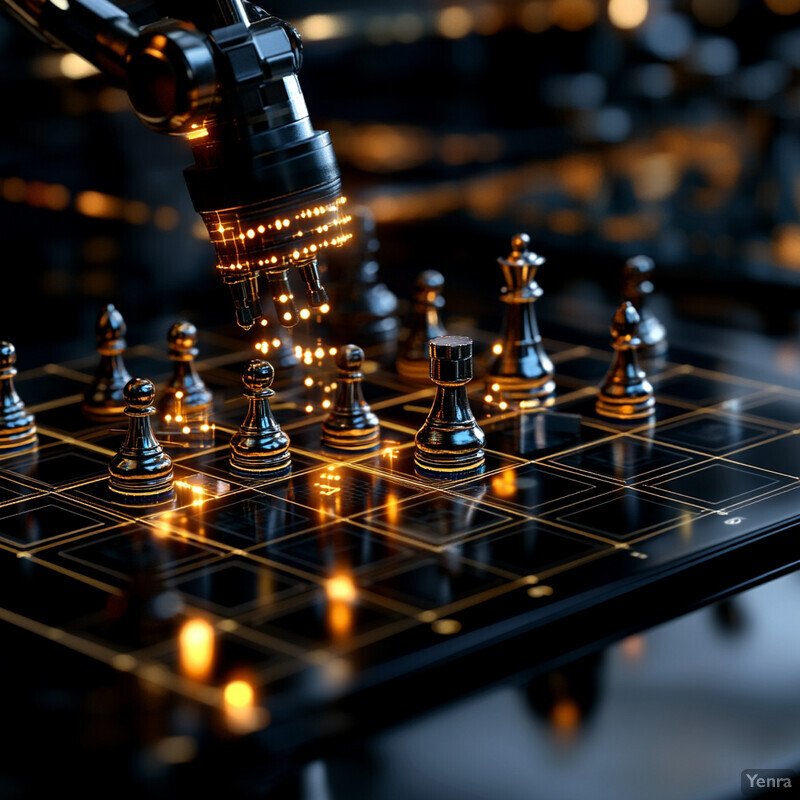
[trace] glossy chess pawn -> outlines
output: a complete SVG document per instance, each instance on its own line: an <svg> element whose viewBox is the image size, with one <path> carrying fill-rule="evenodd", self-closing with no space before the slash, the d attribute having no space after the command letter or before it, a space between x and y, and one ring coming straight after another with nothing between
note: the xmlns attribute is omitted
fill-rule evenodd
<svg viewBox="0 0 800 800"><path fill-rule="evenodd" d="M646 358L662 356L667 352L666 329L649 308L648 296L655 290L651 279L655 268L653 260L646 256L641 255L628 259L625 263L623 270L622 297L633 304L640 316L639 333L642 343L639 355Z"/></svg>
<svg viewBox="0 0 800 800"><path fill-rule="evenodd" d="M380 444L380 423L364 398L362 386L363 376L361 369L364 358L364 350L353 344L349 344L339 349L336 358L338 372L336 396L330 414L322 423L321 442L323 446L336 450L347 451L365 451L372 450Z"/></svg>
<svg viewBox="0 0 800 800"><path fill-rule="evenodd" d="M261 478L280 475L288 472L291 466L290 441L273 416L270 406L270 398L276 394L271 388L276 373L269 362L253 358L242 373L242 380L245 387L244 396L248 398L248 409L244 420L230 441L229 463L231 471L244 477Z"/></svg>
<svg viewBox="0 0 800 800"><path fill-rule="evenodd" d="M169 358L175 363L172 377L164 389L164 393L159 403L159 413L163 420L168 416L179 423L189 419L207 416L213 403L213 396L197 372L194 361L198 353L197 342L197 328L189 321L180 321L172 325L168 332Z"/></svg>
<svg viewBox="0 0 800 800"><path fill-rule="evenodd" d="M91 419L101 420L116 417L122 417L125 411L124 388L131 378L124 364L123 355L126 348L126 324L121 314L113 304L107 304L99 315L95 326L97 352L101 357L93 380L83 396L82 411Z"/></svg>
<svg viewBox="0 0 800 800"><path fill-rule="evenodd" d="M17 373L15 347L10 342L0 342L0 452L18 451L33 447L37 441L37 431L34 416L28 413L14 386L14 377Z"/></svg>
<svg viewBox="0 0 800 800"><path fill-rule="evenodd" d="M353 238L347 248L333 248L327 252L327 262L329 278L336 292L333 304L336 314L330 320L333 335L340 341L354 340L381 343L393 342L398 338L399 322L396 315L398 303L397 298L384 283L379 282L379 264L375 255L379 248L374 219L371 211L365 207L359 207L352 212L353 220L351 227Z"/></svg>
<svg viewBox="0 0 800 800"><path fill-rule="evenodd" d="M156 413L154 384L145 378L133 378L124 387L125 413L129 419L127 434L117 454L109 464L108 488L111 494L119 503L127 505L152 505L171 499L174 494L172 461L162 448L152 430L150 417Z"/></svg>
<svg viewBox="0 0 800 800"><path fill-rule="evenodd" d="M528 250L530 239L527 234L521 233L513 237L511 243L512 251L508 257L498 259L507 285L501 290L500 299L505 305L505 309L502 338L487 366L486 379L487 393L495 399L530 409L552 404L555 392L554 367L544 349L535 314L534 304L543 293L535 278L536 272L546 259Z"/></svg>
<svg viewBox="0 0 800 800"><path fill-rule="evenodd" d="M651 417L655 412L655 401L652 387L638 362L637 351L643 344L638 332L639 316L631 301L624 301L615 313L611 328L612 339L611 343L615 353L612 364L598 393L595 407L598 414L607 417L622 420L633 420Z"/></svg>
<svg viewBox="0 0 800 800"><path fill-rule="evenodd" d="M429 344L429 376L437 388L431 409L425 422L415 436L415 466L418 472L431 477L450 478L457 475L478 473L483 470L485 459L483 450L485 435L477 423L470 407L466 386L473 376L472 339L464 336L443 336L432 339Z"/></svg>
<svg viewBox="0 0 800 800"><path fill-rule="evenodd" d="M413 317L408 335L396 359L396 370L406 381L427 384L429 375L429 356L428 343L431 339L446 335L446 330L441 319L441 311L445 304L442 292L444 285L444 277L436 270L426 270L418 276L413 293Z"/></svg>

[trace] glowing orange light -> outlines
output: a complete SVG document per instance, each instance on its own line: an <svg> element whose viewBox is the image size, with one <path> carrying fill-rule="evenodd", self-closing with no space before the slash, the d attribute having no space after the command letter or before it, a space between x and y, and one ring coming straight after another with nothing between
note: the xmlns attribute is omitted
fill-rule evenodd
<svg viewBox="0 0 800 800"><path fill-rule="evenodd" d="M292 318L292 314L289 312L285 312L283 315L283 319L287 321L291 320Z"/></svg>
<svg viewBox="0 0 800 800"><path fill-rule="evenodd" d="M318 347L314 352L314 356L318 359L320 359L324 357L325 353L324 349L320 347Z"/></svg>
<svg viewBox="0 0 800 800"><path fill-rule="evenodd" d="M207 137L209 134L208 130L204 128L199 128L190 132L186 136L187 140L195 140Z"/></svg>
<svg viewBox="0 0 800 800"><path fill-rule="evenodd" d="M344 574L339 574L328 579L325 584L326 592L328 599L333 601L337 600L340 601L351 602L355 600L357 596L357 590L352 578L348 575Z"/></svg>
<svg viewBox="0 0 800 800"><path fill-rule="evenodd" d="M500 385L496 383L493 383L491 387L492 391L497 392L501 391L500 390Z"/></svg>
<svg viewBox="0 0 800 800"><path fill-rule="evenodd" d="M484 396L484 401L487 403L491 403L493 400L493 396L490 394L488 394Z"/></svg>
<svg viewBox="0 0 800 800"><path fill-rule="evenodd" d="M499 355L503 353L503 348L502 344L498 343L492 347L492 351L495 355Z"/></svg>
<svg viewBox="0 0 800 800"><path fill-rule="evenodd" d="M336 347L332 347L330 348L329 349L329 355L331 356L335 356L338 352ZM335 383L331 385L335 388Z"/></svg>
<svg viewBox="0 0 800 800"><path fill-rule="evenodd" d="M643 23L647 16L649 8L648 0L610 0L608 7L608 16L613 25L621 29L631 29L637 27Z"/></svg>
<svg viewBox="0 0 800 800"><path fill-rule="evenodd" d="M329 304L325 303L319 307L319 311L323 314L327 314L330 310L330 308Z"/></svg>
<svg viewBox="0 0 800 800"><path fill-rule="evenodd" d="M301 318L305 320L309 319L310 315L310 311L306 308L304 308L300 310L299 314Z"/></svg>
<svg viewBox="0 0 800 800"><path fill-rule="evenodd" d="M327 399L322 402L322 407L326 409L327 409L331 407L331 401Z"/></svg>
<svg viewBox="0 0 800 800"><path fill-rule="evenodd" d="M305 406L305 409L306 413L312 413L313 411L314 410L312 405L310 404L309 404Z"/></svg>
<svg viewBox="0 0 800 800"><path fill-rule="evenodd" d="M253 706L255 698L254 690L250 684L242 680L235 680L230 682L225 686L224 693L224 701L227 707L237 709L241 709Z"/></svg>
<svg viewBox="0 0 800 800"><path fill-rule="evenodd" d="M215 642L214 628L207 621L198 618L189 620L183 624L179 632L178 641L181 667L183 672L189 677L196 680L205 680L209 675L213 666Z"/></svg>
<svg viewBox="0 0 800 800"><path fill-rule="evenodd" d="M182 429L183 434L187 434L191 433L191 428L188 426L184 426Z"/></svg>

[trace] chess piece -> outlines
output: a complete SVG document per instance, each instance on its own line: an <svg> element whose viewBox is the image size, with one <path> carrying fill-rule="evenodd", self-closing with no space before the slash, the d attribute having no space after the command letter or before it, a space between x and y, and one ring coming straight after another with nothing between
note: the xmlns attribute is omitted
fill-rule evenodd
<svg viewBox="0 0 800 800"><path fill-rule="evenodd" d="M514 236L511 241L512 251L507 258L499 258L498 262L502 269L506 285L501 291L500 299L505 305L502 340L493 350L494 355L487 366L486 378L487 392L495 399L530 409L552 404L555 392L554 368L544 349L535 314L534 303L544 293L535 279L536 271L544 262L545 258L527 250L530 240L527 234L521 233Z"/></svg>
<svg viewBox="0 0 800 800"><path fill-rule="evenodd" d="M322 423L321 442L323 446L336 450L349 451L367 451L376 448L380 443L380 423L364 398L362 386L363 376L361 369L364 357L363 349L353 344L348 344L338 350L336 357L338 372L336 396L330 414Z"/></svg>
<svg viewBox="0 0 800 800"><path fill-rule="evenodd" d="M198 353L197 342L197 328L189 321L180 321L172 325L168 332L169 357L174 363L173 376L164 389L164 393L159 403L159 414L164 419L169 418L179 423L203 417L207 417L213 402L213 396L197 372L194 361Z"/></svg>
<svg viewBox="0 0 800 800"><path fill-rule="evenodd" d="M446 335L446 330L440 318L441 310L445 304L442 292L444 285L444 277L437 270L426 270L418 276L413 293L413 318L408 335L398 355L396 362L397 372L408 381L427 384L429 373L429 356L428 343L431 339Z"/></svg>
<svg viewBox="0 0 800 800"><path fill-rule="evenodd" d="M466 385L473 377L472 339L466 336L446 336L433 338L429 344L429 376L437 387L432 406L425 422L415 436L415 466L420 473L432 477L446 478L480 472L484 467L484 451L485 435L477 423L470 407Z"/></svg>
<svg viewBox="0 0 800 800"><path fill-rule="evenodd" d="M276 372L269 362L253 358L242 373L242 380L245 387L244 396L248 398L248 408L245 418L236 433L231 436L229 462L231 471L243 477L260 478L283 475L291 469L290 439L282 430L272 414L269 401L276 393L271 388Z"/></svg>
<svg viewBox="0 0 800 800"><path fill-rule="evenodd" d="M127 345L125 340L126 324L121 314L113 304L107 304L99 315L95 326L97 352L101 357L92 383L85 392L82 407L84 414L90 418L102 420L111 417L121 417L125 412L124 388L131 378L124 364L123 355Z"/></svg>
<svg viewBox="0 0 800 800"><path fill-rule="evenodd" d="M162 448L152 431L150 417L155 414L155 388L152 382L143 378L134 378L127 383L123 391L125 406L124 413L129 419L127 434L117 454L110 462L108 485L111 495L124 505L152 505L171 499L174 493L173 482L173 469L171 460Z"/></svg>
<svg viewBox="0 0 800 800"><path fill-rule="evenodd" d="M37 431L34 416L28 413L23 402L15 389L13 377L18 373L15 366L17 357L15 347L10 342L0 342L0 453L25 450L34 446L37 441Z"/></svg>
<svg viewBox="0 0 800 800"><path fill-rule="evenodd" d="M648 297L655 290L651 278L655 266L653 260L646 256L640 255L626 260L623 270L622 298L632 303L640 317L639 334L642 344L639 355L646 358L664 356L667 350L666 329L649 308Z"/></svg>
<svg viewBox="0 0 800 800"><path fill-rule="evenodd" d="M397 298L384 283L379 283L379 264L375 257L379 244L375 232L375 222L371 211L363 206L352 211L353 223L351 227L354 237L347 248L334 248L326 253L329 276L336 293L332 305L337 314L330 320L333 334L339 341L356 340L380 344L395 341L398 335Z"/></svg>
<svg viewBox="0 0 800 800"><path fill-rule="evenodd" d="M611 327L612 340L611 344L615 351L613 362L598 393L595 406L597 413L603 416L621 420L633 420L651 417L655 412L655 401L652 387L638 363L637 351L643 344L638 332L639 316L631 301L624 301L615 313Z"/></svg>

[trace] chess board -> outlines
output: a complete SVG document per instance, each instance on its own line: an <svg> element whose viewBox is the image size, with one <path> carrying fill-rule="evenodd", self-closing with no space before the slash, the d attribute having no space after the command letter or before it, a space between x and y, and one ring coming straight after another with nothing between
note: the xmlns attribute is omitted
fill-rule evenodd
<svg viewBox="0 0 800 800"><path fill-rule="evenodd" d="M121 428L89 422L81 413L80 398L93 374L96 356L19 372L15 387L38 421L38 447L0 458L0 620L55 646L55 666L73 652L205 710L210 730L226 719L236 734L255 740L260 751L287 754L344 732L401 704L414 709L493 678L516 664L529 666L679 612L791 566L799 553L790 544L800 517L800 391L669 359L647 365L659 401L654 423L617 424L594 414L594 393L610 362L609 350L546 339L559 378L556 404L546 412L522 414L487 406L480 377L475 379L470 401L488 440L484 474L438 482L414 474L412 441L430 406L434 388L404 385L388 364L367 350L364 394L382 423L382 447L370 453L337 455L318 445L322 408L309 409L302 367L278 373L273 411L292 441L292 472L286 477L255 481L234 476L228 470L228 439L245 414L239 370L255 353L225 335L201 333L198 370L216 396L213 446L168 448L175 464L176 498L157 507L126 507L111 502L106 487L107 465L122 437ZM172 370L164 348L157 342L127 351L127 370L162 385ZM252 688L252 708L243 719L226 707L226 687L238 679ZM209 637L195 655L186 632L198 619ZM492 334L471 327L479 364L491 345ZM158 736L169 737L176 723L166 712Z"/></svg>

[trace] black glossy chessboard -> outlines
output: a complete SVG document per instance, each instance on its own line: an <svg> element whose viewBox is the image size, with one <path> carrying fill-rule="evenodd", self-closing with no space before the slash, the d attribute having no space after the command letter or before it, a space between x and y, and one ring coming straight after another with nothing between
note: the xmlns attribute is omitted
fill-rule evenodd
<svg viewBox="0 0 800 800"><path fill-rule="evenodd" d="M289 477L255 482L235 477L227 469L227 440L244 412L238 370L251 355L226 338L204 333L198 367L217 395L215 444L203 450L171 448L178 485L174 502L142 510L113 504L106 493L106 466L122 434L84 420L78 403L94 369L94 357L20 373L16 387L37 417L41 435L37 450L0 459L0 620L56 645L56 660L74 652L205 710L208 730L218 736L226 683L244 677L265 711L248 732L259 752L290 756L359 726L434 703L432 687L442 697L670 615L760 579L797 561L797 550L784 549L800 517L800 391L671 361L648 365L659 399L654 424L615 425L593 413L594 386L608 364L609 353L563 342L547 342L558 372L558 403L546 413L522 415L484 408L481 380L476 379L471 401L487 437L486 472L477 477L435 482L415 475L412 440L427 411L434 390L404 385L388 366L368 362L365 393L382 421L382 446L371 454L337 456L319 447L320 408L308 414L300 371L279 375L274 410L292 441L293 469ZM195 618L211 624L215 655L202 677L187 675L179 633ZM160 344L129 352L129 371L163 381L170 368ZM164 710L161 736L178 735L176 718ZM472 330L479 348L489 337ZM784 550L754 549L770 541Z"/></svg>

